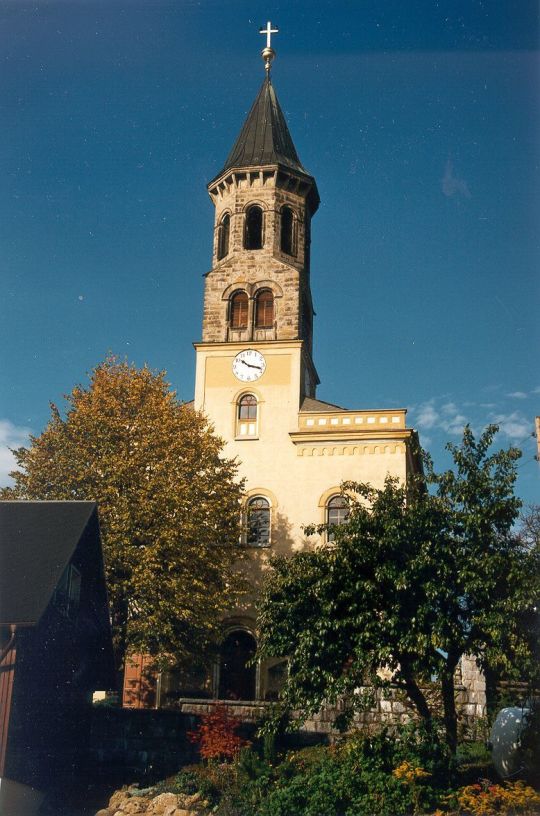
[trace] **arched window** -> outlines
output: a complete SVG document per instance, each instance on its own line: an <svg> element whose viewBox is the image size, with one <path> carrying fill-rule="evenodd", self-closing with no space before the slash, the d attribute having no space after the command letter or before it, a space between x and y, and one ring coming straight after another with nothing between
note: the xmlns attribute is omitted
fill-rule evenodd
<svg viewBox="0 0 540 816"><path fill-rule="evenodd" d="M257 434L257 417L258 411L257 398L252 394L244 394L239 400L237 404L237 410L236 433L237 437L255 437Z"/></svg>
<svg viewBox="0 0 540 816"><path fill-rule="evenodd" d="M222 644L220 656L219 687L218 695L221 700L254 700L256 696L256 667L251 663L256 651L256 642L254 638L249 632L242 630L236 630L227 635Z"/></svg>
<svg viewBox="0 0 540 816"><path fill-rule="evenodd" d="M256 250L262 248L262 239L263 213L261 207L254 205L247 210L245 218L245 228L244 245L246 249Z"/></svg>
<svg viewBox="0 0 540 816"><path fill-rule="evenodd" d="M255 306L255 328L272 328L274 323L274 299L273 292L269 289L263 289L257 294Z"/></svg>
<svg viewBox="0 0 540 816"><path fill-rule="evenodd" d="M234 293L230 301L230 327L234 329L245 329L248 325L248 297L245 291L239 291Z"/></svg>
<svg viewBox="0 0 540 816"><path fill-rule="evenodd" d="M229 250L230 224L230 216L227 212L222 218L218 230L218 250L217 257L219 261L228 254Z"/></svg>
<svg viewBox="0 0 540 816"><path fill-rule="evenodd" d="M241 397L238 404L238 418L242 420L251 420L255 421L257 418L257 402L256 397L252 394L246 394Z"/></svg>
<svg viewBox="0 0 540 816"><path fill-rule="evenodd" d="M248 500L247 507L247 518L246 543L250 546L259 547L270 545L270 505L267 499L263 497L253 497Z"/></svg>
<svg viewBox="0 0 540 816"><path fill-rule="evenodd" d="M289 255L294 255L294 221L293 212L290 207L284 206L281 211L281 241L280 243L282 252L283 252Z"/></svg>
<svg viewBox="0 0 540 816"><path fill-rule="evenodd" d="M340 525L347 521L349 514L349 506L347 501L342 495L335 495L328 500L326 512L326 522L329 527L327 538L328 542L334 540L334 534L332 527Z"/></svg>

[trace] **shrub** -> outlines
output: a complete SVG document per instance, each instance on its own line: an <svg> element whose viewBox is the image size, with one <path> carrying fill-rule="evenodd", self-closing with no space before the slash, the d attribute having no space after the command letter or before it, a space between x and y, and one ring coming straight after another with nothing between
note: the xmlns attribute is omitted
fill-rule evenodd
<svg viewBox="0 0 540 816"><path fill-rule="evenodd" d="M540 805L540 795L522 781L494 785L484 779L483 782L462 788L457 795L457 800L459 807L463 812L477 816L490 816L498 814L530 813L532 808Z"/></svg>
<svg viewBox="0 0 540 816"><path fill-rule="evenodd" d="M289 754L284 762L275 770L273 785L268 785L268 793L260 799L259 808L250 810L258 816L290 816L295 813L310 816L398 816L417 812L422 808L434 808L446 793L449 770L447 751L439 747L436 737L417 727L398 728L395 735L386 730L370 737L360 734L350 736L338 745L327 747L316 747Z"/></svg>
<svg viewBox="0 0 540 816"><path fill-rule="evenodd" d="M240 721L230 715L225 705L216 705L210 713L201 717L201 722L194 731L188 733L189 740L197 745L202 759L222 761L236 758L242 747L250 744L235 733L241 724Z"/></svg>

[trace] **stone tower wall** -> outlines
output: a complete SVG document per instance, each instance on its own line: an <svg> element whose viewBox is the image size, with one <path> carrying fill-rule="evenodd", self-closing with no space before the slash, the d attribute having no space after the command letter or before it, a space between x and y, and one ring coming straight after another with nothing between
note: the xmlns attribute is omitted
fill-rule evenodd
<svg viewBox="0 0 540 816"><path fill-rule="evenodd" d="M291 179L275 171L234 173L228 178L228 182L210 191L216 209L215 216L212 270L206 275L203 320L203 342L215 342L263 340L289 340L304 339L311 347L312 307L309 280L309 212L306 201L307 187L303 190L291 189ZM236 288L247 291L252 311L255 293L263 286L273 288L275 298L275 326L273 330L254 334L250 327L246 332L231 334L228 325L228 301ZM259 205L263 211L263 247L257 251L244 249L245 212L253 204ZM295 255L288 255L280 250L281 230L280 211L287 204L294 214ZM221 220L226 213L231 214L229 252L223 259L218 260L219 227Z"/></svg>

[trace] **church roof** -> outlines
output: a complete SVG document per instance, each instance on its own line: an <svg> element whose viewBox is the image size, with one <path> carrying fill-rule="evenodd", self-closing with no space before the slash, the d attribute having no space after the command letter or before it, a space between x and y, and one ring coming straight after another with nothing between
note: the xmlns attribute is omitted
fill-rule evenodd
<svg viewBox="0 0 540 816"><path fill-rule="evenodd" d="M305 175L310 175L301 164L292 140L288 127L269 76L264 81L239 135L221 171L216 178L220 176L227 170L234 168L247 168L267 165L278 164Z"/></svg>
<svg viewBox="0 0 540 816"><path fill-rule="evenodd" d="M348 409L343 408L340 406L309 397L305 397L300 408L300 412L310 412L333 411L347 411Z"/></svg>

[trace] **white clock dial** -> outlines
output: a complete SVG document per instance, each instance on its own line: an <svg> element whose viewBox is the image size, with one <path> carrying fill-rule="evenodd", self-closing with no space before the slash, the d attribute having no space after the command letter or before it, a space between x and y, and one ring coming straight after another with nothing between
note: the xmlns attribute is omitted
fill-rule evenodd
<svg viewBox="0 0 540 816"><path fill-rule="evenodd" d="M240 351L235 357L232 366L232 370L237 379L243 382L252 382L258 380L264 373L266 366L266 362L264 356L258 351L251 349Z"/></svg>

